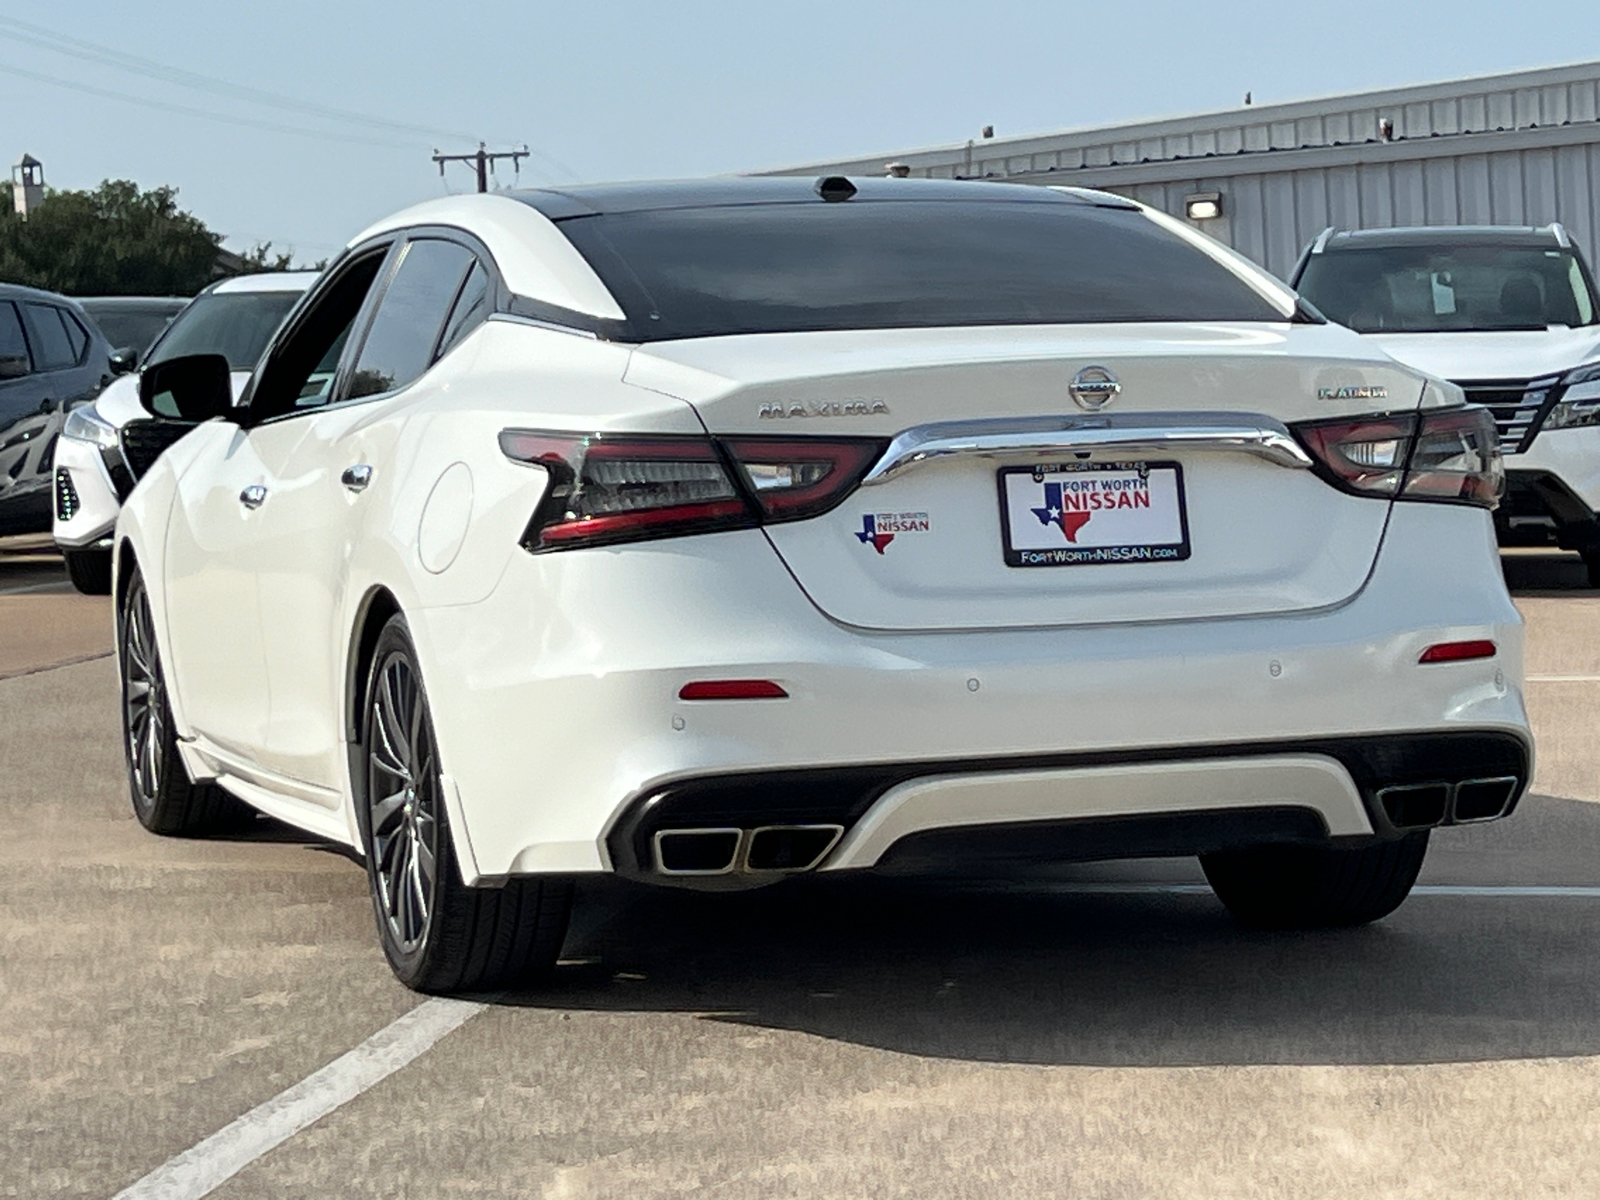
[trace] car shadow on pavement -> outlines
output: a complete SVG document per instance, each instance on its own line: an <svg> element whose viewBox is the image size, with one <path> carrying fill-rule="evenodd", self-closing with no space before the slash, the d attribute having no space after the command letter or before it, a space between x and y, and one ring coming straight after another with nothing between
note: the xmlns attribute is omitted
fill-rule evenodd
<svg viewBox="0 0 1600 1200"><path fill-rule="evenodd" d="M1425 1063L1600 1054L1600 898L1417 895L1386 921L1366 928L1299 934L1263 934L1238 927L1210 895L1073 892L1070 871L1057 868L1052 879L1023 884L818 878L744 895L708 895L611 885L582 893L567 960L546 989L498 998L501 1003L559 1010L684 1012L715 1020L789 1030L915 1055L990 1062L1124 1066ZM1560 836L1578 857L1600 848L1600 806L1546 799L1513 843ZM1492 825L1439 836L1484 835L1487 863L1497 857ZM1194 880L1193 863L1173 863L1167 878ZM1458 866L1469 859L1447 850L1443 861Z"/></svg>

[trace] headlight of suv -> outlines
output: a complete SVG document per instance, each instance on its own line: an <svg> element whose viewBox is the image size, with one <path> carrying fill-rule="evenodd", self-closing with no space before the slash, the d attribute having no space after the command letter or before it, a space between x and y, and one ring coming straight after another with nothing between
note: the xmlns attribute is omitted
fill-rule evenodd
<svg viewBox="0 0 1600 1200"><path fill-rule="evenodd" d="M1600 363L1591 363L1578 368L1566 375L1562 381L1566 389L1561 399L1552 409L1543 426L1545 430L1582 427L1600 424Z"/></svg>
<svg viewBox="0 0 1600 1200"><path fill-rule="evenodd" d="M103 450L116 450L120 444L118 430L99 416L91 404L70 411L62 430L62 436L91 444Z"/></svg>

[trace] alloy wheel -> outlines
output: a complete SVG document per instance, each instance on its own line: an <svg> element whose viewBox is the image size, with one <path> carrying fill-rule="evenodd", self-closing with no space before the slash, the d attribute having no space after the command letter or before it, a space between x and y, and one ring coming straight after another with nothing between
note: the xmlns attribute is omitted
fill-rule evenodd
<svg viewBox="0 0 1600 1200"><path fill-rule="evenodd" d="M164 686L155 638L148 594L141 580L135 578L124 606L122 637L122 660L124 717L129 765L136 799L146 810L157 801L165 760L165 711Z"/></svg>
<svg viewBox="0 0 1600 1200"><path fill-rule="evenodd" d="M367 811L371 861L379 908L390 937L402 954L414 953L427 939L436 899L440 789L432 733L418 676L407 654L394 650L384 659L374 677L377 684L369 701L367 751Z"/></svg>

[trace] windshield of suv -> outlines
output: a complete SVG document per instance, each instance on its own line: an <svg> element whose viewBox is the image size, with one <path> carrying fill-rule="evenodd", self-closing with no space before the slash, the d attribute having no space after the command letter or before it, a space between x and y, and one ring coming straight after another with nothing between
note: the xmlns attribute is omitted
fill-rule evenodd
<svg viewBox="0 0 1600 1200"><path fill-rule="evenodd" d="M1596 318L1593 293L1582 263L1573 251L1532 246L1434 246L1394 246L1332 251L1310 256L1298 285L1300 294L1330 319L1359 332L1424 332L1522 330L1593 324Z"/></svg>
<svg viewBox="0 0 1600 1200"><path fill-rule="evenodd" d="M209 293L197 297L177 316L153 348L146 364L192 354L222 354L233 371L247 371L253 368L273 334L300 297L300 292L275 291L252 293Z"/></svg>
<svg viewBox="0 0 1600 1200"><path fill-rule="evenodd" d="M1137 211L1051 201L869 201L731 206L625 212L563 219L557 224L617 297L637 338L645 341L749 333L954 326L1180 321L1284 321L1286 316L1220 263Z"/></svg>

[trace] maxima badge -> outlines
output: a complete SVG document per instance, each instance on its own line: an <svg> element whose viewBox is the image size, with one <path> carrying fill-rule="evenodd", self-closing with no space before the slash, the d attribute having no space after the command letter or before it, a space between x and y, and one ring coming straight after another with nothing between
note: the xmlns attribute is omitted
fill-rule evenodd
<svg viewBox="0 0 1600 1200"><path fill-rule="evenodd" d="M1387 388L1383 386L1342 386L1338 387L1318 387L1317 396L1319 400L1383 400L1388 398Z"/></svg>
<svg viewBox="0 0 1600 1200"><path fill-rule="evenodd" d="M1069 392L1076 404L1085 411L1098 411L1109 405L1120 392L1121 386L1114 374L1104 367L1092 365L1082 369L1074 376L1069 385Z"/></svg>

